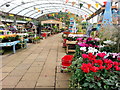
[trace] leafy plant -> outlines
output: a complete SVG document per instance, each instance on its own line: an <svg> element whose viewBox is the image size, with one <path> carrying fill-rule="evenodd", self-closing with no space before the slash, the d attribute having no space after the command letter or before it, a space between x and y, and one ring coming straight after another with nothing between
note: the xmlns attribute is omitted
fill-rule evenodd
<svg viewBox="0 0 120 90"><path fill-rule="evenodd" d="M115 62L109 59L104 59L104 55L105 56L107 55L104 53L100 53L96 55L98 56L96 56L91 53L87 54L82 54L82 57L78 58L77 60L72 62L72 64L69 68L70 71L71 69L72 75L70 79L70 83L69 87L72 88L78 88L84 90L94 89L95 90L109 90L113 89L117 90L120 89L120 62Z"/></svg>

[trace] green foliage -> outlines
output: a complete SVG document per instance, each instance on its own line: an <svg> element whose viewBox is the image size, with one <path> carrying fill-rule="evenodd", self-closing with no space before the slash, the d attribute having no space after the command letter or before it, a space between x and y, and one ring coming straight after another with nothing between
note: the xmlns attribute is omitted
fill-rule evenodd
<svg viewBox="0 0 120 90"><path fill-rule="evenodd" d="M66 39L69 41L77 41L75 40L79 37L67 37Z"/></svg>
<svg viewBox="0 0 120 90"><path fill-rule="evenodd" d="M78 58L77 60L72 62L72 64L69 68L70 71L71 69L72 75L70 79L70 88L79 88L83 90L87 90L91 89L96 90L112 90L112 89L116 90L120 89L120 72L118 71L112 71L114 72L106 70L105 69L101 71L97 72L84 73L80 68L81 64L85 61L82 60L82 58Z"/></svg>

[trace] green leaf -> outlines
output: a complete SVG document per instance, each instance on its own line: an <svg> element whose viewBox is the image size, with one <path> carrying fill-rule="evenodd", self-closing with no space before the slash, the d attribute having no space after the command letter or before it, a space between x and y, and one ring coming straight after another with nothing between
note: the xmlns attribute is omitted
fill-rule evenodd
<svg viewBox="0 0 120 90"><path fill-rule="evenodd" d="M82 86L86 87L90 85L88 83L84 83Z"/></svg>
<svg viewBox="0 0 120 90"><path fill-rule="evenodd" d="M93 88L95 85L94 84L90 84L89 87L89 88Z"/></svg>
<svg viewBox="0 0 120 90"><path fill-rule="evenodd" d="M101 87L101 83L99 82L96 84L100 87Z"/></svg>

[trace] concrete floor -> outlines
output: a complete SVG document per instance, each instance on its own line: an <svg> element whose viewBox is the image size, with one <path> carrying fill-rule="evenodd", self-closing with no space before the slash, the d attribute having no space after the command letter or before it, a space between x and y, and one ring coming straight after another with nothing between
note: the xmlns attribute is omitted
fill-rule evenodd
<svg viewBox="0 0 120 90"><path fill-rule="evenodd" d="M60 67L61 59L65 54L65 52L63 48L62 47L62 39L61 34L56 34L58 35L51 36L46 39L42 40L41 41L39 44L35 44L31 45L26 49L21 50L16 53L2 58L2 63L0 71L2 76L1 79L2 86L1 83L0 85L3 88L37 88L67 88L68 86L68 80L70 77L71 76L67 73L61 73L60 71Z"/></svg>

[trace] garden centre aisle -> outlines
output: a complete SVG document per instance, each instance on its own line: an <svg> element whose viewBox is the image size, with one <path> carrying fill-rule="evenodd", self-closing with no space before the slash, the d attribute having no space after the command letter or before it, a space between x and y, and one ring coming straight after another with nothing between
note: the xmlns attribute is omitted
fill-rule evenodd
<svg viewBox="0 0 120 90"><path fill-rule="evenodd" d="M42 40L41 43L37 44L34 44L30 46L26 49L19 51L15 54L13 54L9 56L3 58L2 61L2 87L5 88L56 88L67 88L68 86L68 80L70 75L67 73L61 73L60 70L60 63L61 59L65 54L65 52L63 48L62 47L62 42L61 35L63 34L59 34L52 36L47 38L47 39Z"/></svg>

